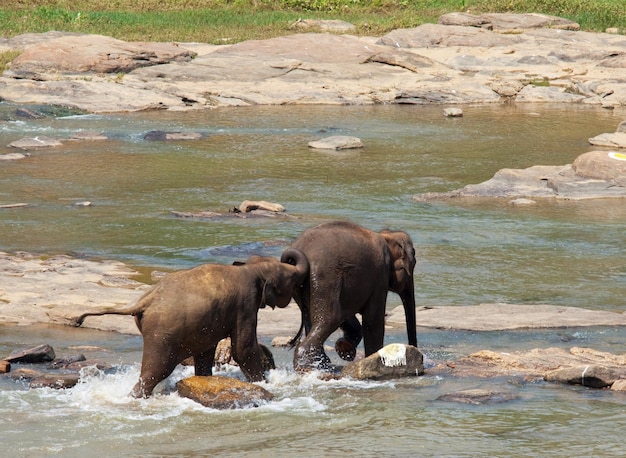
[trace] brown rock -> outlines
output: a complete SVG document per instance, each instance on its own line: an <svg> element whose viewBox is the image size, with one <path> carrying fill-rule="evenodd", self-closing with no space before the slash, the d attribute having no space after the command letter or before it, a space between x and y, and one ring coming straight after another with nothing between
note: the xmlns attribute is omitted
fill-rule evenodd
<svg viewBox="0 0 626 458"><path fill-rule="evenodd" d="M611 390L616 391L626 391L626 379L618 379L620 380L616 380L611 386Z"/></svg>
<svg viewBox="0 0 626 458"><path fill-rule="evenodd" d="M590 178L609 181L612 180L622 180L626 186L626 154L603 151L593 151L581 155L576 158L572 165L573 169L577 175L586 178ZM626 133L622 133L626 139Z"/></svg>
<svg viewBox="0 0 626 458"><path fill-rule="evenodd" d="M71 373L67 374L46 374L32 379L28 385L32 388L55 388L57 389L70 388L74 386L78 383L79 377L78 373Z"/></svg>
<svg viewBox="0 0 626 458"><path fill-rule="evenodd" d="M273 212L284 212L285 208L281 204L268 202L264 201L255 201L245 200L239 205L238 210L243 213L247 213L256 210L263 210Z"/></svg>
<svg viewBox="0 0 626 458"><path fill-rule="evenodd" d="M232 357L232 349L230 336L219 341L216 351L214 361L214 365L227 364L238 366L238 364ZM275 362L271 351L264 344L258 344L263 353L262 358L263 367L266 372L275 368Z"/></svg>
<svg viewBox="0 0 626 458"><path fill-rule="evenodd" d="M509 352L497 352L489 350L483 350L462 358L455 362L452 367L440 365L429 370L429 374L445 373L460 376L488 377L505 376L517 376L526 379L543 379L551 381L560 381L564 383L579 383L584 378L586 386L608 386L619 378L626 378L626 355L616 355L587 348L573 347L568 350L557 348L535 349L527 351Z"/></svg>
<svg viewBox="0 0 626 458"><path fill-rule="evenodd" d="M20 368L13 370L6 375L15 380L25 380L29 381L37 377L43 376L42 372L31 369L25 368Z"/></svg>
<svg viewBox="0 0 626 458"><path fill-rule="evenodd" d="M16 58L12 61L10 71L13 76L26 77L53 71L63 74L82 73L82 72L107 73L129 72L136 68L168 63L174 61L189 61L195 54L174 44L138 42L131 43L99 35L82 35L80 36L67 36L50 40L27 48Z"/></svg>
<svg viewBox="0 0 626 458"><path fill-rule="evenodd" d="M564 367L546 373L545 378L546 381L575 385L579 385L596 388L604 388L613 385L614 382L622 378L626 377L626 368L609 367L598 365L588 365L584 366Z"/></svg>
<svg viewBox="0 0 626 458"><path fill-rule="evenodd" d="M241 381L230 377L210 376L206 377L194 376L179 381L176 386L179 394L184 397L191 399L207 407L217 409L230 409L250 407L256 407L273 399L273 394L258 385Z"/></svg>
<svg viewBox="0 0 626 458"><path fill-rule="evenodd" d="M14 351L4 360L14 363L36 363L49 362L55 360L55 353L53 348L50 345L44 344L24 350Z"/></svg>
<svg viewBox="0 0 626 458"><path fill-rule="evenodd" d="M11 365L8 361L2 360L0 360L0 373L3 374L7 373L11 371Z"/></svg>
<svg viewBox="0 0 626 458"><path fill-rule="evenodd" d="M351 363L345 366L341 372L341 376L350 377L361 380L368 379L375 379L377 380L420 375L424 374L423 359L423 355L418 349L412 346L401 344L391 344L384 347L377 352L367 357Z"/></svg>
<svg viewBox="0 0 626 458"><path fill-rule="evenodd" d="M88 360L71 362L65 367L69 370L78 371L85 367L94 367L100 370L107 370L113 367L110 363L103 361L90 359Z"/></svg>
<svg viewBox="0 0 626 458"><path fill-rule="evenodd" d="M271 344L272 347L290 347L291 345L291 341L292 337L288 336L277 336L272 339Z"/></svg>

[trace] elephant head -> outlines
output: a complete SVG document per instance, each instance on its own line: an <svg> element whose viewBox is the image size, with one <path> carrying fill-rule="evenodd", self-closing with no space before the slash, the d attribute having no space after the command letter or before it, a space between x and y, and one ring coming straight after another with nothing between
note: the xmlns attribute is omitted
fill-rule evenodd
<svg viewBox="0 0 626 458"><path fill-rule="evenodd" d="M281 308L287 307L296 288L300 287L309 274L309 262L304 254L299 250L293 248L289 248L282 254L280 267L267 273L263 278L262 296L260 306L262 308L268 305L272 308L276 307ZM284 265L289 263L289 267Z"/></svg>
<svg viewBox="0 0 626 458"><path fill-rule="evenodd" d="M411 239L409 235L402 231L395 231L383 230L380 233L387 243L391 257L391 267L389 283L389 290L398 294L402 301L406 317L407 334L409 344L417 347L415 303L413 274L416 262L415 255L415 250Z"/></svg>
<svg viewBox="0 0 626 458"><path fill-rule="evenodd" d="M261 287L262 293L260 304L260 309L266 306L282 308L287 306L291 300L294 290L302 285L309 273L309 264L305 254L298 250L290 248L283 253L280 264L274 266L271 263L268 270L267 263L262 262L268 258L256 257L251 257L246 264L253 266L258 263L262 271L259 274L259 279L262 283Z"/></svg>

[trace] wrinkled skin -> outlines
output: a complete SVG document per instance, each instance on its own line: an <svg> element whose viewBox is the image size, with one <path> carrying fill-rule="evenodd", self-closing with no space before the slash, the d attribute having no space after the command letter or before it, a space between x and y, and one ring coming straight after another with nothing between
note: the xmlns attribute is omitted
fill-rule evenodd
<svg viewBox="0 0 626 458"><path fill-rule="evenodd" d="M337 340L336 348L342 359L353 360L362 335L366 357L383 347L386 299L388 291L396 292L402 300L406 315L408 343L417 347L413 272L415 265L415 251L410 237L403 231L387 231L375 232L348 222L329 222L306 230L291 246L305 254L310 263L310 273L301 287L295 291L294 297L302 312L302 324L300 330L291 342L296 345L294 353L294 369L299 370L320 369L325 370L330 368L330 361L323 348L324 341L340 326L345 336ZM362 323L355 317L360 313Z"/></svg>
<svg viewBox="0 0 626 458"><path fill-rule="evenodd" d="M140 378L130 394L135 397L147 397L151 395L156 385L169 376L178 363L193 355L196 375L211 375L217 345L220 340L230 336L232 343L232 355L249 381L264 381L262 354L256 335L258 309L266 306L283 308L288 305L295 289L301 285L308 272L308 262L301 252L287 249L283 254L284 263L269 257L252 256L247 262L230 265L206 264L192 269L175 272L167 275L152 289L143 296L134 307L125 310L109 309L86 313L73 320L73 325L80 326L87 316L110 314L133 315L143 338L143 353Z"/></svg>

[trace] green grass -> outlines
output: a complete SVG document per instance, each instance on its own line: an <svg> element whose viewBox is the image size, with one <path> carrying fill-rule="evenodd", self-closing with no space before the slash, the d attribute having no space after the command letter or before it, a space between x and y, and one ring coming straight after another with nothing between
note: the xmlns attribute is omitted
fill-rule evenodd
<svg viewBox="0 0 626 458"><path fill-rule="evenodd" d="M569 18L579 23L584 30L602 31L609 27L616 27L626 32L626 0L620 0L218 0L109 0L96 3L92 0L3 0L0 6L0 36L9 37L28 32L43 32L51 30L102 34L130 41L144 40L165 41L195 41L209 43L236 42L251 39L262 39L296 32L289 26L300 18L327 19L341 19L357 26L356 34L379 36L398 28L413 27L426 22L435 22L442 13L464 11L476 14L483 12L537 12Z"/></svg>

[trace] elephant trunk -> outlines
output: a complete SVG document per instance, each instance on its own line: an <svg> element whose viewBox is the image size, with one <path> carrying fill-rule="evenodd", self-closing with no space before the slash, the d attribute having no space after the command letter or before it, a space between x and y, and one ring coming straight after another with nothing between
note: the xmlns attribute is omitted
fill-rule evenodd
<svg viewBox="0 0 626 458"><path fill-rule="evenodd" d="M399 294L402 301L405 313L408 344L417 348L416 321L416 308L414 290L414 282L412 274L406 284L406 287Z"/></svg>

